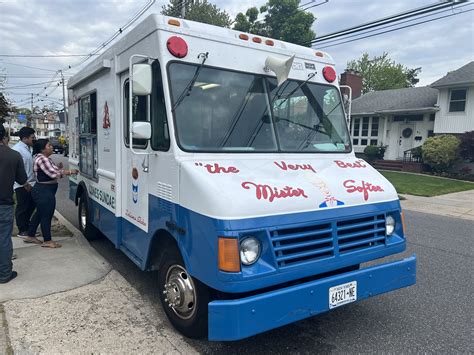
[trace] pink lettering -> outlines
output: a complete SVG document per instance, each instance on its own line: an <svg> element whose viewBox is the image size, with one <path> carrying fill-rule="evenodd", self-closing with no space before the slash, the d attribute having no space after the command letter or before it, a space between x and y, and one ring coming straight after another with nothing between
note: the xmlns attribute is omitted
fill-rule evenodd
<svg viewBox="0 0 474 355"><path fill-rule="evenodd" d="M366 201L367 201L369 196L369 192L384 192L383 188L377 185L373 185L370 183L364 181L363 180L359 186L355 185L355 180L346 180L343 184L346 189L347 192L350 193L358 192L363 193L364 199Z"/></svg>
<svg viewBox="0 0 474 355"><path fill-rule="evenodd" d="M362 160L358 160L352 163L338 160L333 161L339 166L337 167L346 168L365 168L366 166L365 162Z"/></svg>
<svg viewBox="0 0 474 355"><path fill-rule="evenodd" d="M281 198L298 197L308 198L303 189L299 188L295 188L288 186L286 186L282 189L268 185L257 184L252 182L242 182L242 187L248 190L254 187L256 194L256 198L259 200L263 199L272 202L277 198Z"/></svg>
<svg viewBox="0 0 474 355"><path fill-rule="evenodd" d="M297 170L310 170L316 173L315 169L313 168L311 164L294 164L296 165L290 164L285 163L287 162L281 161L281 164L275 161L274 164L281 169L285 171L290 170L296 171Z"/></svg>
<svg viewBox="0 0 474 355"><path fill-rule="evenodd" d="M233 173L239 173L240 171L235 167L231 166L226 168L219 165L218 163L210 164L203 165L202 163L197 163L196 161L195 165L199 167L204 167L211 174L218 174L222 173L226 174Z"/></svg>

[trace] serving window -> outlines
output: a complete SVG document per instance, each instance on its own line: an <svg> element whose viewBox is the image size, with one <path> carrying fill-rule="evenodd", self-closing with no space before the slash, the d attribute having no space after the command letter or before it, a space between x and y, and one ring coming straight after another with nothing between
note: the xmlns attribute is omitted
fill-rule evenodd
<svg viewBox="0 0 474 355"><path fill-rule="evenodd" d="M97 94L95 92L82 96L79 100L78 104L79 110L79 137L80 153L79 162L81 174L97 180L98 157L97 136Z"/></svg>

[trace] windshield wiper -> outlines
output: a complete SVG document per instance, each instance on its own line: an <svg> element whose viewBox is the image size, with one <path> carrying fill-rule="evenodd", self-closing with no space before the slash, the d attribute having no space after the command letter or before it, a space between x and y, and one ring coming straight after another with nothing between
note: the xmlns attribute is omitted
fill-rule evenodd
<svg viewBox="0 0 474 355"><path fill-rule="evenodd" d="M198 59L202 57L202 61L198 68L197 68L195 73L193 77L190 81L186 86L176 101L172 108L172 111L176 111L174 110L179 106L186 96L189 96L191 92L201 70L208 57L208 52L198 54Z"/></svg>
<svg viewBox="0 0 474 355"><path fill-rule="evenodd" d="M317 72L313 72L313 73L308 74L308 78L303 82L299 85L287 95L286 95L282 101L278 104L277 109L284 103L298 90L317 74Z"/></svg>

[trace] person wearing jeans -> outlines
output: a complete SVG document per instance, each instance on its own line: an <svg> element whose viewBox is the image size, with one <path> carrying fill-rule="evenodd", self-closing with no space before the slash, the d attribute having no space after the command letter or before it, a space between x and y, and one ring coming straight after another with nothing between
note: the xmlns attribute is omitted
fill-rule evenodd
<svg viewBox="0 0 474 355"><path fill-rule="evenodd" d="M18 229L18 237L25 238L28 236L28 231L30 220L35 209L35 205L31 195L31 188L26 189L16 182L14 186L16 201L15 218ZM21 154L28 179L28 183L32 188L36 181L33 169L33 158L31 148L33 146L35 139L35 130L30 127L23 127L17 132L20 139L20 141L12 148Z"/></svg>
<svg viewBox="0 0 474 355"><path fill-rule="evenodd" d="M58 179L66 175L77 174L77 170L66 170L62 169L62 165L55 165L49 157L53 154L53 147L48 139L39 139L34 146L34 153L36 153L34 161L34 171L36 175L37 182L32 190L32 196L37 208L32 218L28 232L28 237L23 242L30 243L41 244L42 247L55 248L62 247L59 243L52 241L51 232L51 224L56 205L56 201L55 197L58 187ZM40 224L43 237L43 243L35 237L36 230Z"/></svg>
<svg viewBox="0 0 474 355"><path fill-rule="evenodd" d="M13 185L15 181L22 185L26 185L27 179L21 155L8 147L8 140L5 139L6 135L4 127L0 123L0 283L6 283L12 280L17 276L17 272L12 270L12 256L13 250L11 236L12 236L14 207L13 192Z"/></svg>

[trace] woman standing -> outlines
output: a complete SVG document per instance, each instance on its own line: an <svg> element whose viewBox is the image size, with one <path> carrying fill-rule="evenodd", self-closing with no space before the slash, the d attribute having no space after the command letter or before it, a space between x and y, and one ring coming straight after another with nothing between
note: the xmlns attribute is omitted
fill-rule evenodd
<svg viewBox="0 0 474 355"><path fill-rule="evenodd" d="M55 248L61 247L61 244L52 241L51 236L51 224L56 205L55 195L58 188L58 179L66 175L78 174L78 170L66 170L62 169L62 164L58 165L54 164L49 157L53 154L53 147L48 139L39 139L34 146L34 152L35 156L34 165L34 171L36 176L37 182L32 190L32 197L37 206L36 211L31 220L30 227L28 231L28 238L24 239L26 243L30 243L41 244L42 247ZM34 236L40 223L44 242L42 242Z"/></svg>

